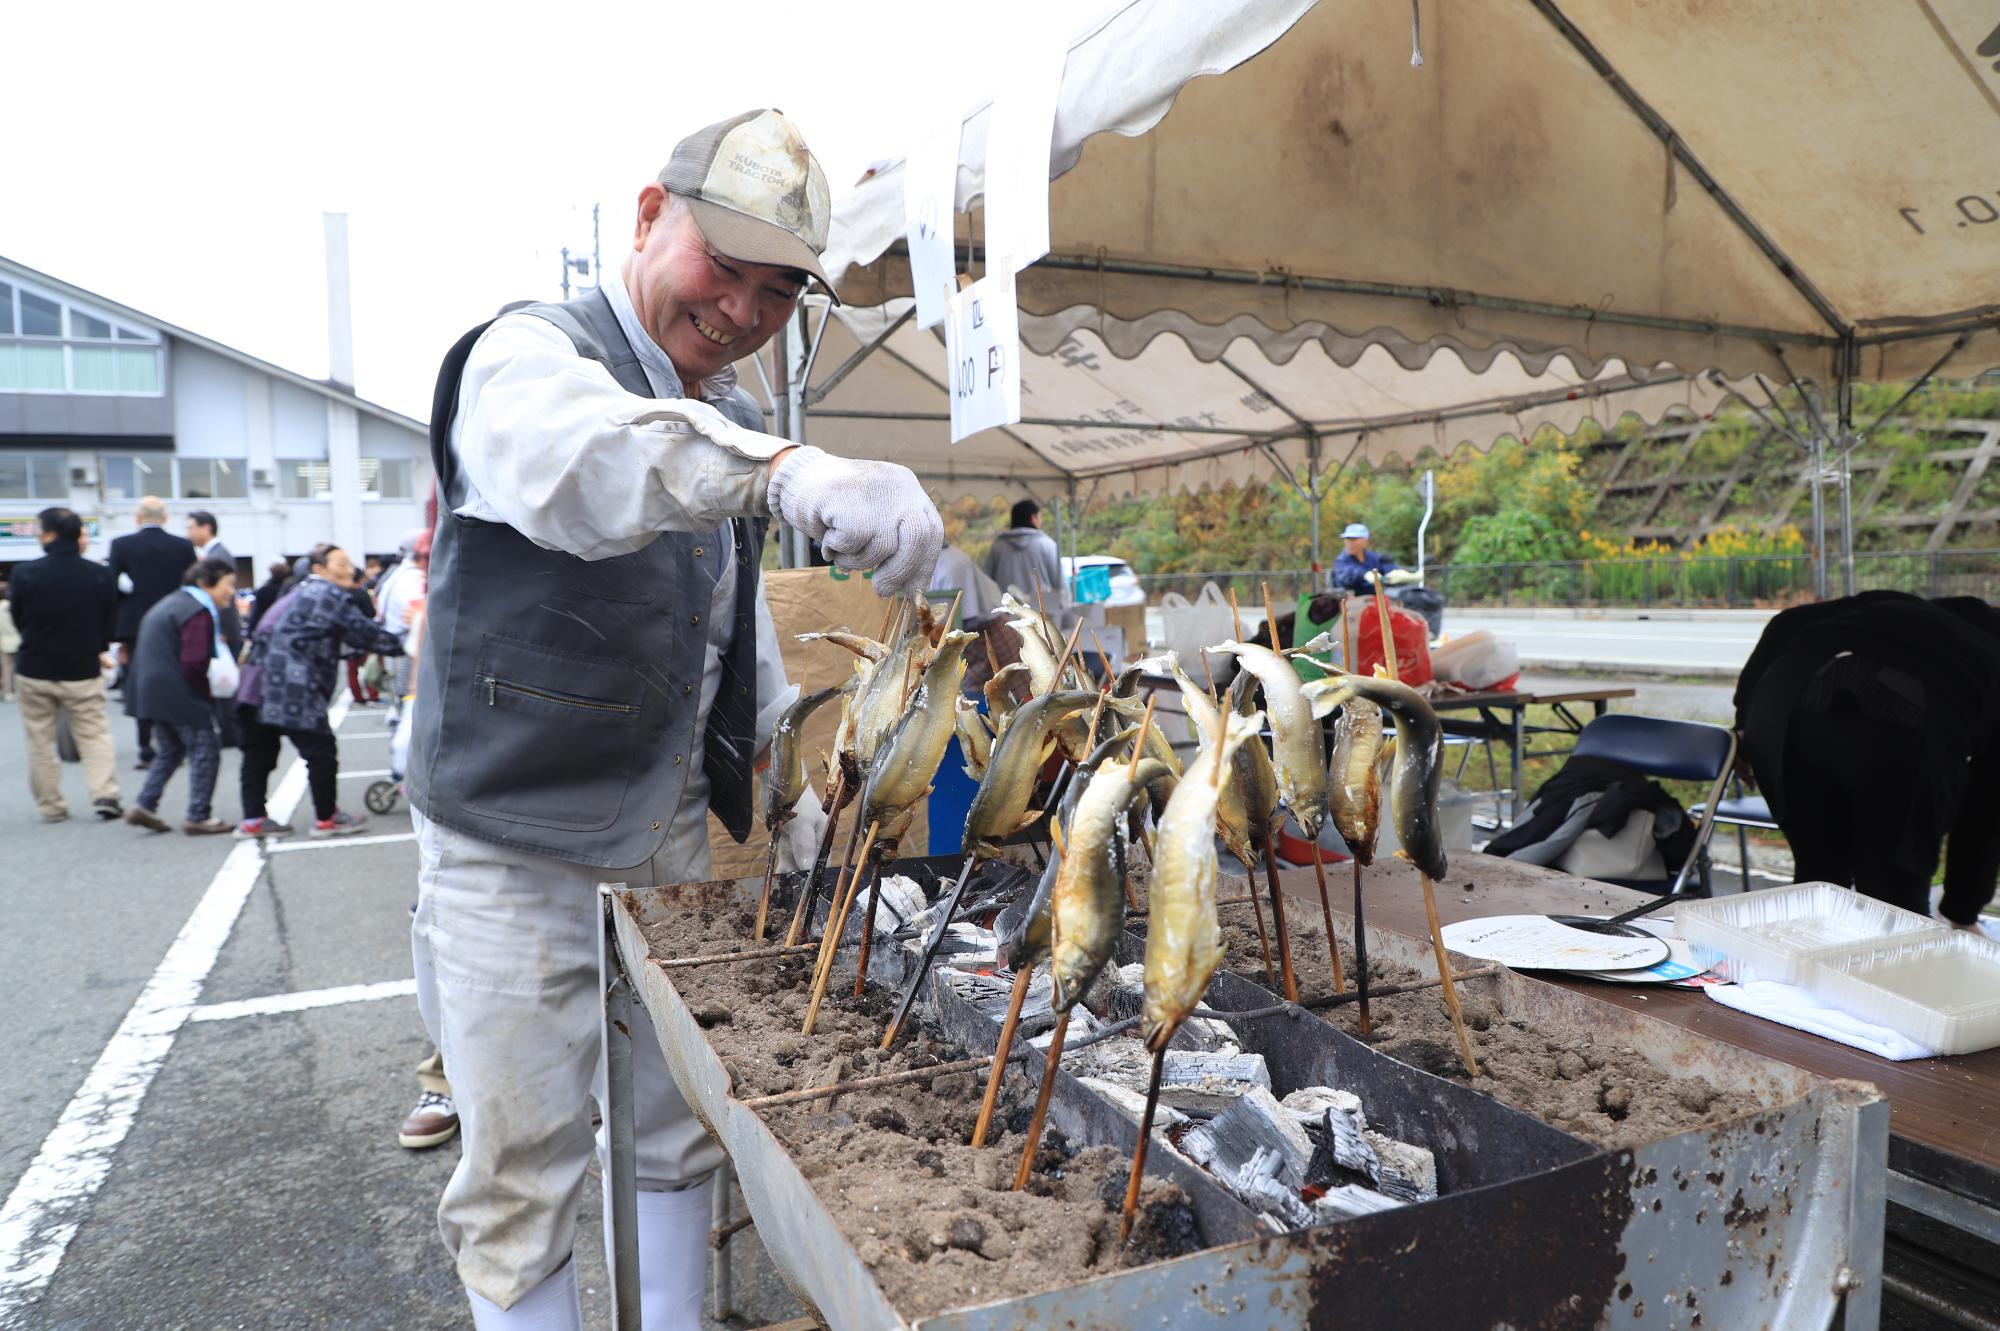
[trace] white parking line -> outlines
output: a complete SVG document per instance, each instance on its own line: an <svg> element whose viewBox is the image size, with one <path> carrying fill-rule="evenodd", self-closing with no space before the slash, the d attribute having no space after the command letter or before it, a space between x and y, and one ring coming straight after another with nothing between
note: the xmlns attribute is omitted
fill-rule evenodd
<svg viewBox="0 0 2000 1331"><path fill-rule="evenodd" d="M415 841L415 832L373 835L356 835L300 841L285 841L267 845L266 853L285 853L322 850Z"/></svg>
<svg viewBox="0 0 2000 1331"><path fill-rule="evenodd" d="M386 730L374 731L340 732L337 737L341 741L353 739L387 739L392 737L394 732Z"/></svg>
<svg viewBox="0 0 2000 1331"><path fill-rule="evenodd" d="M415 979L333 987L324 989L267 995L256 998L201 1005L188 1012L187 1020L193 1022L213 1022L251 1016L269 1015L302 1011L357 1002L414 995L416 991Z"/></svg>
<svg viewBox="0 0 2000 1331"><path fill-rule="evenodd" d="M257 841L243 841L232 849L162 960L0 1210L0 1324L37 1301L58 1268L176 1036L189 1014L266 862ZM306 791L305 766L295 757L268 803L267 814L282 822L289 818ZM329 707L329 720L337 728L349 705L343 697Z"/></svg>
<svg viewBox="0 0 2000 1331"><path fill-rule="evenodd" d="M356 779L389 777L393 775L391 769L365 769L350 771L340 771L337 775L339 779Z"/></svg>

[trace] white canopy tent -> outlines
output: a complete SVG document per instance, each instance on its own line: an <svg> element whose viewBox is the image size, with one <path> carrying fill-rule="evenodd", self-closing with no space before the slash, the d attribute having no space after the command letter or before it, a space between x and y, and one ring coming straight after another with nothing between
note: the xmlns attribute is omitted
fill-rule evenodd
<svg viewBox="0 0 2000 1331"><path fill-rule="evenodd" d="M1417 369L1406 369L1379 346L1357 347L1352 367L1333 360L1319 341L1303 337L1283 363L1274 363L1246 336L1204 361L1179 337L1158 337L1130 358L1119 358L1088 328L1065 333L1047 353L1023 357L1023 422L951 444L943 349L934 331L917 330L903 298L879 309L844 312L824 327L804 413L810 441L839 454L890 457L912 467L942 495L1020 493L1082 501L1277 477L1295 487L1313 508L1339 470L1359 460L1410 459L1426 447L1445 455L1465 444L1483 448L1504 434L1527 437L1545 425L1573 432L1587 416L1610 422L1633 412L1652 424L1671 412L1710 415L1726 394L1721 382L1668 370L1638 378L1614 360L1586 379L1561 355L1531 373L1510 350L1499 352L1477 373L1448 348Z"/></svg>
<svg viewBox="0 0 2000 1331"><path fill-rule="evenodd" d="M1024 342L1054 361L1100 350L1142 366L1160 345L1161 378L1228 392L1182 414L1221 422L1112 449L1087 448L1093 437L1176 420L1090 421L1059 414L1070 390L1032 389L1021 429L960 444L961 474L1060 484L1147 471L1210 479L1229 451L1325 464L1327 439L1393 397L1406 409L1375 416L1383 431L1424 426L1473 441L1500 417L1553 407L1548 392L1594 386L1602 419L1614 375L1656 414L1674 383L1697 409L1717 370L1775 407L1772 384L1825 387L1832 401L1776 423L1815 453L1831 447L1842 463L1858 439L1847 390L1855 380L1971 374L2000 365L2000 83L1990 55L1992 15L1980 0L1827 0L1805 9L1787 0L1492 0L1451 4L1373 0L1133 0L1087 26L1070 45L1051 147L1051 254L1017 276ZM803 432L817 411L922 413L938 400L912 383L856 406L862 365L842 352L888 331L881 348L937 381L943 358L892 317L911 289L902 244L901 164L890 164L839 201L827 266L851 311L779 387L786 429ZM975 274L990 104L965 117L959 156L960 239ZM1299 363L1302 407L1267 386L1286 423L1245 422L1216 409L1258 389L1224 383ZM1351 368L1380 395L1322 384L1331 367ZM1378 377L1389 364L1418 376L1393 386ZM1465 371L1500 372L1482 391ZM815 443L842 432L811 424ZM1420 390L1439 363L1438 393Z"/></svg>

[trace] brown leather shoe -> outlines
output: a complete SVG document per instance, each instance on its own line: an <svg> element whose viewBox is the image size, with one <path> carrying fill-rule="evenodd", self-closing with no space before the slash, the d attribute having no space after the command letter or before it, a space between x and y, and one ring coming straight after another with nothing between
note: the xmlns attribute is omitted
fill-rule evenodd
<svg viewBox="0 0 2000 1331"><path fill-rule="evenodd" d="M189 835L212 835L232 832L235 825L222 820L211 818L204 821L196 821L190 820L183 823L183 831Z"/></svg>
<svg viewBox="0 0 2000 1331"><path fill-rule="evenodd" d="M456 1135L459 1129L459 1122L454 1103L450 1095L425 1090L416 1106L399 1126L398 1141L401 1146L414 1149L439 1145Z"/></svg>
<svg viewBox="0 0 2000 1331"><path fill-rule="evenodd" d="M135 805L124 811L124 822L155 832L165 833L171 830L168 824L153 812Z"/></svg>

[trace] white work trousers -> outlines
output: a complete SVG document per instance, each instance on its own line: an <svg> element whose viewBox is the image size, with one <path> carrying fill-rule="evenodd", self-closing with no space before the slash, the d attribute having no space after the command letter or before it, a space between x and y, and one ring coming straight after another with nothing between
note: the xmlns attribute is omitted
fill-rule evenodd
<svg viewBox="0 0 2000 1331"><path fill-rule="evenodd" d="M705 839L676 834L648 866L611 872L511 850L442 827L412 810L420 856L420 893L411 931L421 1016L444 1058L461 1122L461 1157L438 1208L441 1234L466 1287L504 1310L560 1268L571 1255L593 1137L586 1103L605 1098L597 943L603 920L596 885L608 879L645 887L703 879L709 870ZM632 1031L638 1174L641 1191L667 1191L699 1183L725 1159L686 1105L673 1082L644 1008L629 1000L622 1017ZM706 1221L689 1231L695 1244L706 1238Z"/></svg>

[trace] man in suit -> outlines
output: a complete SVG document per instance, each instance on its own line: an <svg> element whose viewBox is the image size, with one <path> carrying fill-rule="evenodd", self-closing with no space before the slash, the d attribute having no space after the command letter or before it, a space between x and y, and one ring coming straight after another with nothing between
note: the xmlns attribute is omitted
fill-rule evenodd
<svg viewBox="0 0 2000 1331"><path fill-rule="evenodd" d="M155 603L178 588L187 570L197 561L194 543L163 530L168 515L164 500L149 495L138 502L135 515L139 530L111 541L108 567L121 592L116 614L115 633L120 668L128 670L141 619ZM138 767L149 768L153 757L151 723L140 719L137 723L140 749Z"/></svg>
<svg viewBox="0 0 2000 1331"><path fill-rule="evenodd" d="M219 524L214 514L204 510L194 510L189 513L185 526L186 533L198 560L220 559L235 567L236 558L219 539ZM220 607L220 630L231 651L240 656L243 644L241 617L232 598L229 604Z"/></svg>

